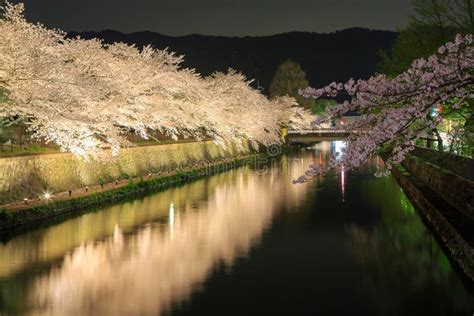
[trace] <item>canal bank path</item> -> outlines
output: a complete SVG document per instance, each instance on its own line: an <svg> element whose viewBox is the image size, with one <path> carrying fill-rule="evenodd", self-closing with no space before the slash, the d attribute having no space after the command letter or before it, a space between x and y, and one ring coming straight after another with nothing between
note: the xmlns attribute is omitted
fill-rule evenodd
<svg viewBox="0 0 474 316"><path fill-rule="evenodd" d="M15 212L32 209L54 203L71 200L93 195L93 194L102 193L125 187L132 182L147 181L160 178L166 178L178 175L179 169L172 170L174 171L167 170L127 179L116 180L108 183L86 186L58 193L45 191L43 195L35 198L27 197L23 200L3 205L0 205L0 210L3 210ZM216 162L207 164L202 166L207 172L211 168L230 163L254 157L257 155L244 155L231 158L221 158ZM184 168L182 171L187 172L199 169L198 165ZM230 164L229 169L234 168Z"/></svg>

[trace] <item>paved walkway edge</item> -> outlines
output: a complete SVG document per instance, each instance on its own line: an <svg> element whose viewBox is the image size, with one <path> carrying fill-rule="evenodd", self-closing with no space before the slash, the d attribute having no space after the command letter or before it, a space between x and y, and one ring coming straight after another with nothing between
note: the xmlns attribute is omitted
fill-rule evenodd
<svg viewBox="0 0 474 316"><path fill-rule="evenodd" d="M50 222L48 220L60 217L83 214L86 211L91 211L97 207L116 203L146 195L154 192L158 192L174 186L182 184L215 174L231 170L253 162L260 156L257 154L200 168L180 172L148 179L138 178L133 179L126 185L99 192L92 192L88 195L50 203L45 205L13 211L9 210L0 210L0 236L13 234L19 230L26 230L41 226Z"/></svg>

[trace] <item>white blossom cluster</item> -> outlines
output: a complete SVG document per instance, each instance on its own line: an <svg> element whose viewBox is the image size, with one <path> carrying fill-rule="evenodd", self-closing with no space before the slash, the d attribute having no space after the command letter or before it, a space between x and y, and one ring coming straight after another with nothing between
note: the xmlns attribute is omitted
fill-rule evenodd
<svg viewBox="0 0 474 316"><path fill-rule="evenodd" d="M67 38L64 32L26 21L23 4L14 5L7 2L0 23L2 38L0 45L0 88L9 100L0 104L0 116L20 116L29 121L35 136L57 144L64 150L85 157L96 157L106 148L111 148L115 155L121 147L133 145L125 137L131 133L146 139L158 132L175 138L179 135L199 139L210 137L223 146L231 144L242 145L247 142L254 146L279 143L281 126L296 127L309 122L311 115L295 105L295 99L286 97L269 100L258 91L252 88L244 76L232 70L225 73L217 73L204 78L192 70L179 67L184 58L164 50L157 50L149 46L140 49L123 43L107 45L98 39Z"/></svg>

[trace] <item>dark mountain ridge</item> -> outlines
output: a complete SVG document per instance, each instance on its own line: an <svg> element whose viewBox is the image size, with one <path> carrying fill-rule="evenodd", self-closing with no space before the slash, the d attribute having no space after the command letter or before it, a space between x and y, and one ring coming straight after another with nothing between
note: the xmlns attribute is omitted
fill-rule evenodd
<svg viewBox="0 0 474 316"><path fill-rule="evenodd" d="M225 71L229 68L233 68L243 73L250 79L255 79L254 85L268 91L271 80L279 64L288 59L298 62L306 73L307 78L312 86L321 86L334 81L345 81L351 78L368 78L376 72L376 66L380 59L379 54L381 50L390 50L396 37L396 32L372 30L360 28L353 28L331 33L290 32L269 36L226 37L220 36L210 36L193 34L179 37L173 37L147 31L125 34L110 30L95 32L68 33L72 37L79 36L86 39L95 38L102 38L105 43L122 42L130 44L135 44L139 47L150 44L154 47L160 49L168 48L179 55L186 55L182 67L193 68L203 75L208 75L216 71Z"/></svg>

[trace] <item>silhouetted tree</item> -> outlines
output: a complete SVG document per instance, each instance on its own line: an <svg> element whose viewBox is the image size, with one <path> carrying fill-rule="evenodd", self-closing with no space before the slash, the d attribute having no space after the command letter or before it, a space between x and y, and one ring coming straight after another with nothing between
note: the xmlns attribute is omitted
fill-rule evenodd
<svg viewBox="0 0 474 316"><path fill-rule="evenodd" d="M457 31L452 28L442 28L436 25L422 25L412 21L408 26L403 29L399 30L399 34L392 48L391 53L384 51L381 52L381 61L378 66L378 71L391 77L394 77L410 68L412 62L417 59L421 58L425 58L435 53L438 48L445 43L453 39Z"/></svg>
<svg viewBox="0 0 474 316"><path fill-rule="evenodd" d="M435 53L438 48L443 44L452 40L456 34L470 34L474 33L474 0L412 0L415 13L408 26L399 30L399 35L396 40L390 54L386 52L382 52L382 60L379 66L379 71L387 75L395 76L410 68L412 61L421 58L425 58Z"/></svg>
<svg viewBox="0 0 474 316"><path fill-rule="evenodd" d="M270 88L269 90L271 98L288 95L288 96L296 98L299 105L307 109L311 109L315 101L301 97L298 92L301 89L307 88L309 86L309 82L307 81L305 72L302 69L299 64L291 60L288 60L278 66L276 73L271 82Z"/></svg>
<svg viewBox="0 0 474 316"><path fill-rule="evenodd" d="M411 22L407 27L401 29L390 54L382 50L381 55L382 59L378 66L378 71L391 77L395 77L410 68L413 61L420 58L425 58L436 53L437 49L444 43L453 40L455 34L470 34L474 33L474 0L412 0L415 12ZM474 146L474 101L468 100L470 107L465 115L464 134L464 140L470 147Z"/></svg>

